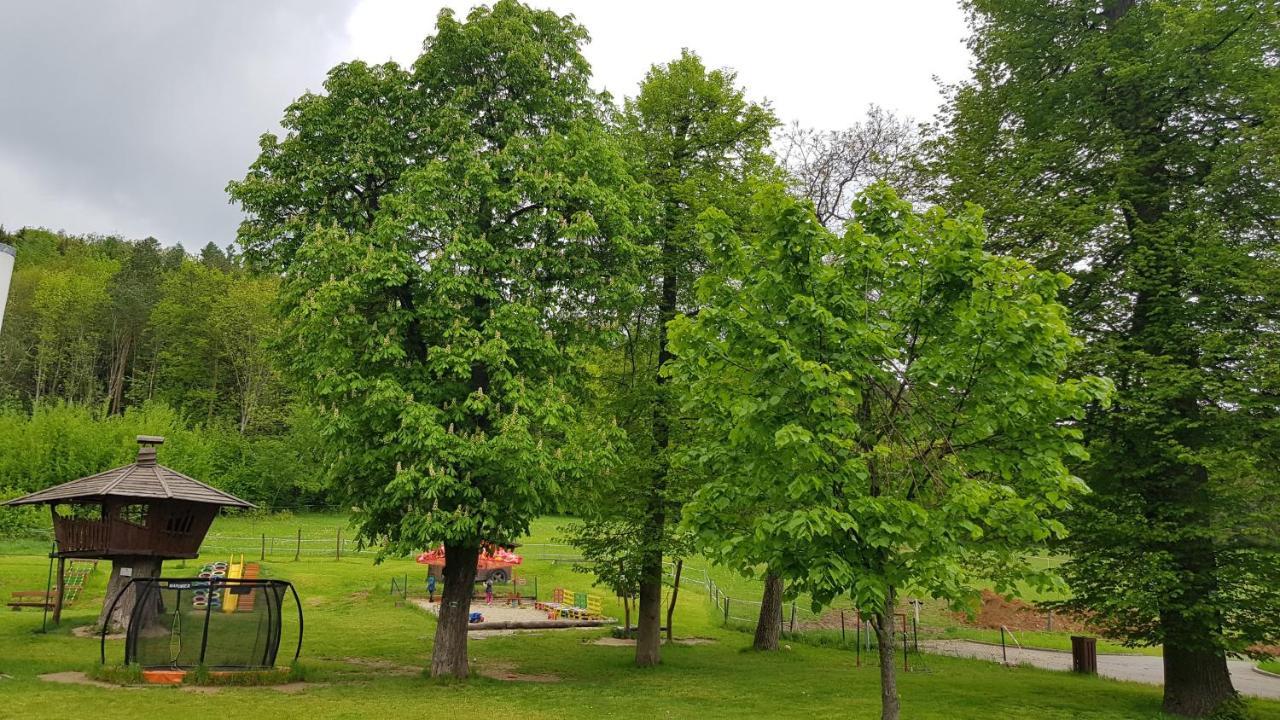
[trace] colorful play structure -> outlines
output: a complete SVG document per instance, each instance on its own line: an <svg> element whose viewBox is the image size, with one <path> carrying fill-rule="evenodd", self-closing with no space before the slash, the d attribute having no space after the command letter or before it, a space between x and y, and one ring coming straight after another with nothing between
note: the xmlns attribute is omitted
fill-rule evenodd
<svg viewBox="0 0 1280 720"><path fill-rule="evenodd" d="M515 575L515 567L523 563L523 558L510 549L486 543L477 559L476 583L482 583L488 580L501 584L511 581ZM418 555L415 562L429 566L429 574L442 579L446 561L444 545L440 545L433 549L425 551Z"/></svg>
<svg viewBox="0 0 1280 720"><path fill-rule="evenodd" d="M194 609L203 609L210 604L212 610L220 610L225 613L238 612L252 612L254 608L255 594L228 594L224 597L221 589L211 587L194 589L192 593L192 604ZM201 567L197 577L202 580L215 579L258 579L261 567L256 563L246 563L242 554L238 560L233 556L227 561L220 561L207 564Z"/></svg>
<svg viewBox="0 0 1280 720"><path fill-rule="evenodd" d="M95 559L72 559L66 563L63 582L63 605L68 606L74 603L84 586L85 581L96 569L99 561ZM12 591L8 606L15 610L26 607L41 608L52 611L55 607L56 593L47 589L28 591Z"/></svg>
<svg viewBox="0 0 1280 720"><path fill-rule="evenodd" d="M592 593L576 593L566 588L557 588L553 590L551 601L534 601L534 609L546 611L549 620L563 619L584 620L600 620L604 618L602 610L602 597Z"/></svg>

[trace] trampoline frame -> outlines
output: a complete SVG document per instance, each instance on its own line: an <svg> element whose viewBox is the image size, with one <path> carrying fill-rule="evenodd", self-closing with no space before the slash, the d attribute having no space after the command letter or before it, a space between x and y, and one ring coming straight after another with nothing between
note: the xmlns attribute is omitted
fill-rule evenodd
<svg viewBox="0 0 1280 720"><path fill-rule="evenodd" d="M226 592L241 588L288 588L294 600L298 619L298 637L293 660L297 660L300 655L304 631L303 611L297 591L291 582L277 579L211 578L186 577L180 578L132 578L113 598L108 610L108 617L124 594L136 585L139 595L130 617L125 639L125 665L129 664L136 656L137 634L143 609L151 595L162 590L201 590ZM278 653L283 617L283 606L276 608L277 623L270 629L262 665L220 665L217 669L260 669L273 666ZM204 614L199 661L197 665L180 665L175 663L145 666L149 668L190 669L203 665L207 647L210 617L214 610L214 603L204 605ZM105 649L108 628L104 625L100 634L100 664L106 664ZM269 591L264 596L269 604L273 593ZM282 589L279 597L283 597Z"/></svg>

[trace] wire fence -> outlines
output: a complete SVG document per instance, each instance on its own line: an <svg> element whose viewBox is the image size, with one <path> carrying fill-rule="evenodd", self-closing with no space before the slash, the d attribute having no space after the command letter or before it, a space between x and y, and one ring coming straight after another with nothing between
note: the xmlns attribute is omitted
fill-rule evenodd
<svg viewBox="0 0 1280 720"><path fill-rule="evenodd" d="M801 603L793 600L782 604L777 619L780 637L809 644L844 648L854 651L857 665L877 666L880 662L880 642L871 619L853 608L830 607L817 614ZM680 568L679 586L704 592L725 627L751 632L760 621L762 601L729 594L712 576L709 569L684 566ZM903 612L895 615L891 646L892 657L907 671L929 671L929 666L921 650L919 621L915 613ZM675 563L664 563L664 575L674 586L676 569Z"/></svg>
<svg viewBox="0 0 1280 720"><path fill-rule="evenodd" d="M337 529L321 531L299 527L294 533L283 535L278 533L230 534L211 532L205 538L200 548L201 555L243 555L248 559L263 561L297 561L313 559L373 558L384 550L382 546L366 544L353 537L349 530ZM0 555L47 554L55 539L51 528L33 528L6 536L0 544ZM555 543L527 543L520 546L522 555L528 559L561 564L581 562L583 557L572 546Z"/></svg>

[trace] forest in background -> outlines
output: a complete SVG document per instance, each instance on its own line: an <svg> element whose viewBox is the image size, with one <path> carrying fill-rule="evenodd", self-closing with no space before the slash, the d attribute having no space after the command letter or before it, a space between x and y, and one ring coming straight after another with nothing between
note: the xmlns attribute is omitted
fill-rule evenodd
<svg viewBox="0 0 1280 720"><path fill-rule="evenodd" d="M273 365L271 348L275 325L270 307L279 283L274 277L247 273L238 254L209 244L194 258L178 246L164 247L155 239L129 240L112 236L78 236L28 227L13 233L0 229L0 241L18 248L10 299L0 339L0 497L15 496L133 461L138 433L165 435L164 464L252 501L265 509L292 509L325 504L322 471L313 452L317 440L306 410L295 401ZM0 529L44 519L12 512L0 520Z"/></svg>

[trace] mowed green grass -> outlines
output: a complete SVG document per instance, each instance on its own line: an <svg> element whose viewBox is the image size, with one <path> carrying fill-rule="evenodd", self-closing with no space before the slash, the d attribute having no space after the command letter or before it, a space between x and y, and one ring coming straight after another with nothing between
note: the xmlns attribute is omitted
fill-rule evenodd
<svg viewBox="0 0 1280 720"><path fill-rule="evenodd" d="M94 622L107 575L100 569L79 602L67 611L61 628L39 635L40 612L0 612L0 689L0 717L39 719L91 716L98 720L148 718L190 712L195 705L224 717L273 717L346 718L473 716L512 718L601 718L878 717L878 677L875 668L855 668L852 652L793 643L791 650L768 654L749 652L750 635L722 628L704 593L682 589L676 615L677 636L713 638L713 644L664 647L662 667L646 670L633 668L631 648L594 645L604 630L550 632L472 640L469 650L475 669L525 674L553 682L504 681L480 677L459 684L424 679L419 670L430 658L434 619L389 592L392 577L420 584L424 570L408 558L389 559L377 566L368 556L348 555L342 559L274 557L263 564L265 576L292 580L302 597L306 622L303 657L309 683L300 693L286 694L271 688L223 687L210 697L172 688L125 689L56 684L38 680L39 674L91 668L98 658L98 640L71 636L72 627ZM1156 687L957 659L930 657L927 672L901 675L904 716L911 719L1014 718L1159 718L1160 690ZM318 533L343 527L341 517L221 518L214 531L227 536L295 533L299 522ZM47 559L0 543L0 591L42 588L46 579ZM556 585L586 591L591 579L573 572L568 564L529 559L521 572L537 579L543 595ZM529 544L555 541L561 521L550 517L535 523ZM1280 720L1280 703L1255 701L1250 704L1259 720ZM297 628L289 623L281 649L281 662L291 656ZM108 662L121 662L122 643L107 643ZM194 562L183 568L166 566L166 575L190 574ZM611 597L605 610L621 615Z"/></svg>

